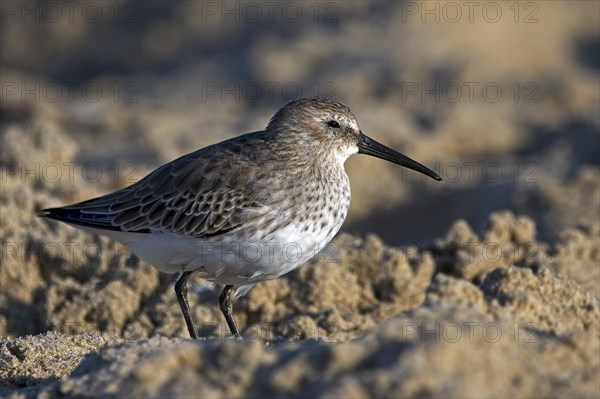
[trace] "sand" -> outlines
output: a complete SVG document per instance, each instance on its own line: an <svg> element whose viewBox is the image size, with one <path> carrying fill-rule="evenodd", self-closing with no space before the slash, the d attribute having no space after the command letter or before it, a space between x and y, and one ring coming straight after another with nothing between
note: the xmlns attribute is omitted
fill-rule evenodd
<svg viewBox="0 0 600 399"><path fill-rule="evenodd" d="M0 118L0 396L13 398L69 396L86 397L321 397L325 398L426 397L600 397L600 67L597 61L598 2L538 2L537 23L515 23L505 3L501 21L422 22L400 3L339 2L335 24L308 18L298 22L224 23L207 15L200 2L154 3L140 10L145 23L76 22L38 23L8 14L0 36L3 97ZM173 291L173 277L161 274L114 241L35 217L40 209L86 199L131 184L162 163L189 151L247 131L262 129L272 114L287 100L279 89L254 101L243 94L223 98L223 81L233 87L297 84L305 95L327 95L330 88L354 110L365 133L436 169L446 180L437 184L375 159L356 157L347 162L353 197L348 220L331 244L303 267L282 278L256 285L246 297L234 300L234 310L245 339L232 340L217 305L219 288L195 277L190 280L190 303L202 340L190 340ZM407 95L412 84L463 86L467 82L499 84L505 94L496 102L480 95L451 102L448 93ZM72 81L104 88L98 101L85 100L77 89L74 97L51 101L46 90L24 96L23 87L67 87ZM537 90L533 102L523 101L533 87Z"/></svg>

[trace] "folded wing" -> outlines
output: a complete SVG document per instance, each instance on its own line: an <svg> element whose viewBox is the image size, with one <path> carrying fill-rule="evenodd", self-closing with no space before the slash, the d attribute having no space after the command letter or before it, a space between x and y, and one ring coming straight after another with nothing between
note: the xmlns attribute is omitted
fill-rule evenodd
<svg viewBox="0 0 600 399"><path fill-rule="evenodd" d="M163 166L133 185L105 196L64 207L43 210L41 216L83 227L141 233L162 232L201 238L213 237L234 231L253 218L263 217L267 209L264 196L269 190L259 189L268 179L264 169L259 166L257 161L238 149L225 149L219 152L202 150L189 154Z"/></svg>

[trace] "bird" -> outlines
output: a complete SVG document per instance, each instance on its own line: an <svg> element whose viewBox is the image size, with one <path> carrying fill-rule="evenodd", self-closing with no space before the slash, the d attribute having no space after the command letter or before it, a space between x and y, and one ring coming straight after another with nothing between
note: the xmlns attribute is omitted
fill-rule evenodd
<svg viewBox="0 0 600 399"><path fill-rule="evenodd" d="M248 133L196 150L161 166L133 184L102 196L67 206L43 209L39 216L103 235L136 249L136 255L162 272L177 275L174 288L190 337L198 338L187 297L187 280L194 272L223 288L219 297L219 306L232 335L239 338L241 334L233 314L231 295L244 296L256 283L277 278L301 266L329 243L340 229L347 215L351 199L349 179L344 167L345 161L353 154L370 155L417 171L438 181L443 180L438 174L420 163L380 143L364 134L349 107L334 99L315 97L290 101L275 113L264 130Z"/></svg>

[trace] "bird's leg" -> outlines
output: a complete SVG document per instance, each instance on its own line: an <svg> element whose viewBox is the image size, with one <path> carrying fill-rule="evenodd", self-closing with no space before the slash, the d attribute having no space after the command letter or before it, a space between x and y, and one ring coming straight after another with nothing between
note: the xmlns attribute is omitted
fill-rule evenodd
<svg viewBox="0 0 600 399"><path fill-rule="evenodd" d="M191 338L196 339L198 338L192 318L187 298L187 281L189 277L192 273L188 271L184 271L180 276L177 281L175 285L175 290L177 298L180 304L183 315Z"/></svg>
<svg viewBox="0 0 600 399"><path fill-rule="evenodd" d="M223 290L219 298L219 302L220 308L225 318L231 332L235 337L240 337L239 331L233 315L232 305L230 299L230 295L233 289L233 285L226 285Z"/></svg>

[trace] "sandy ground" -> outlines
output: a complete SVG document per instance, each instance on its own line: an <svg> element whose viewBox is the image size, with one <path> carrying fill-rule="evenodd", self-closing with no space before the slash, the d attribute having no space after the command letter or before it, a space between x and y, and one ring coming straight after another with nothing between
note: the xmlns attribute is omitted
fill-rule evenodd
<svg viewBox="0 0 600 399"><path fill-rule="evenodd" d="M518 16L508 3L482 3L470 22L466 8L456 22L445 3L430 2L439 15L422 14L424 3L330 2L315 10L303 5L303 17L294 23L278 14L252 23L240 8L240 20L221 21L221 14L199 2L114 3L87 2L104 11L99 22L77 16L45 24L43 3L29 3L42 14L41 22L19 13L20 1L2 9L1 37L0 190L0 395L12 397L248 397L600 397L600 118L599 3L555 1L522 3ZM290 98L313 95L334 96L351 106L366 133L428 165L445 177L443 183L426 180L379 160L356 156L346 163L354 195L348 220L332 243L306 265L283 278L260 284L233 305L245 340L231 340L217 305L218 288L194 278L189 300L203 339L194 343L188 336L173 290L173 280L128 254L127 248L113 241L34 217L40 209L89 198L131 184L162 163L207 144L264 127L272 114ZM499 6L502 17L493 23L480 9Z"/></svg>

